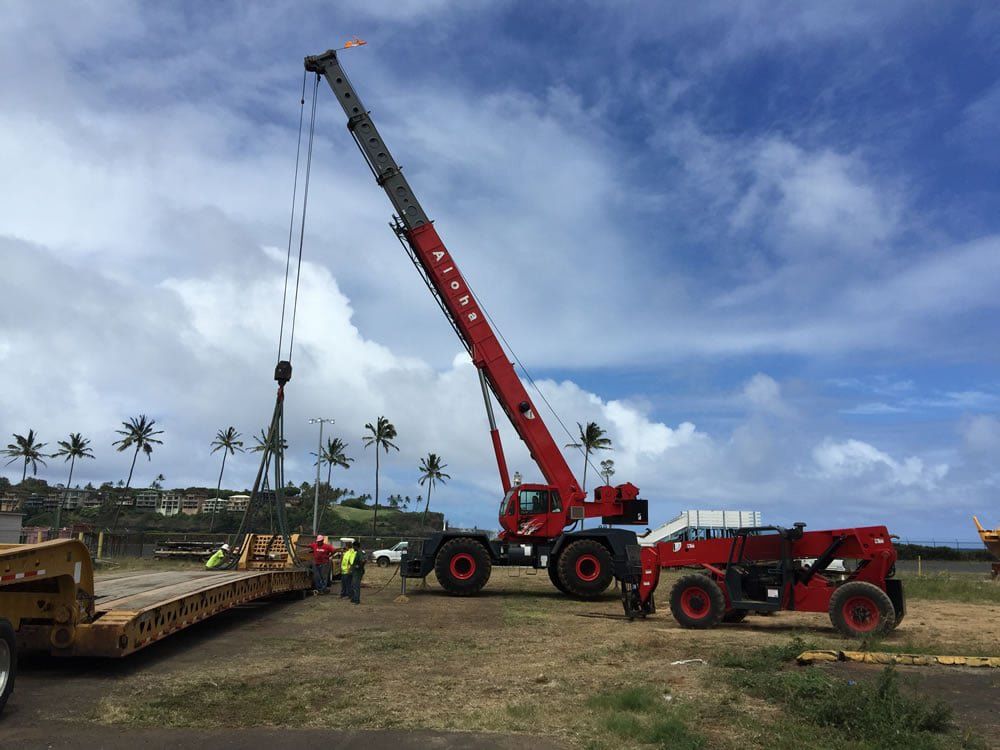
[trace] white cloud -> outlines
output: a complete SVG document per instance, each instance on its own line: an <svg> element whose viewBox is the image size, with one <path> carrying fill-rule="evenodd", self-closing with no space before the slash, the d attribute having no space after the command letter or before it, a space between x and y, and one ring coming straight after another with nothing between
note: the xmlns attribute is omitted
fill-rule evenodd
<svg viewBox="0 0 1000 750"><path fill-rule="evenodd" d="M948 464L926 465L920 457L911 456L899 461L868 443L853 439L838 441L828 438L813 449L813 458L819 469L821 477L830 479L861 478L909 487L914 486L929 490L935 489L940 481L949 473Z"/></svg>
<svg viewBox="0 0 1000 750"><path fill-rule="evenodd" d="M743 390L743 397L752 410L773 414L777 416L788 416L793 412L783 399L779 383L769 376L763 373L757 373L745 383Z"/></svg>

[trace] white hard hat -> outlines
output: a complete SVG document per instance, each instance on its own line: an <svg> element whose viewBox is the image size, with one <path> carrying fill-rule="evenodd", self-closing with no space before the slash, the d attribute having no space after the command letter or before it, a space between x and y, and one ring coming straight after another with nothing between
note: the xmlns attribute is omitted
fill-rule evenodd
<svg viewBox="0 0 1000 750"><path fill-rule="evenodd" d="M224 551L229 551L230 549L229 545L227 543L223 543L220 548Z"/></svg>
<svg viewBox="0 0 1000 750"><path fill-rule="evenodd" d="M347 537L343 537L339 540L343 543L352 543L355 541L354 538Z"/></svg>

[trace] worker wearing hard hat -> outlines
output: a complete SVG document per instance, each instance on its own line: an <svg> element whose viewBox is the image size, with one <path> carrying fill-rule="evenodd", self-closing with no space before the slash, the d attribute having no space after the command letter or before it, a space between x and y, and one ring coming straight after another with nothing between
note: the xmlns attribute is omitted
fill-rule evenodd
<svg viewBox="0 0 1000 750"><path fill-rule="evenodd" d="M206 569L213 569L219 567L223 562L230 549L228 544L224 543L207 561L205 565Z"/></svg>
<svg viewBox="0 0 1000 750"><path fill-rule="evenodd" d="M344 599L348 598L352 598L352 569L356 553L353 539L343 539L346 547L341 559L341 587L340 598Z"/></svg>
<svg viewBox="0 0 1000 750"><path fill-rule="evenodd" d="M331 555L335 552L335 548L327 542L324 535L319 534L313 543L308 546L313 558L313 577L314 589L321 594L328 594L329 586L331 565L330 561Z"/></svg>

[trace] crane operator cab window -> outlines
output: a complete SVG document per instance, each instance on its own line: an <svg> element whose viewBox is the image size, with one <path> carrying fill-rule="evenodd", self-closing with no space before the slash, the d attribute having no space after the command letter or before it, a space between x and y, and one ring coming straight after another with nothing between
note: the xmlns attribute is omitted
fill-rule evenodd
<svg viewBox="0 0 1000 750"><path fill-rule="evenodd" d="M551 511L557 511L561 510L559 495L557 491L552 491L547 490L522 490L519 495L519 512L520 516L545 514Z"/></svg>

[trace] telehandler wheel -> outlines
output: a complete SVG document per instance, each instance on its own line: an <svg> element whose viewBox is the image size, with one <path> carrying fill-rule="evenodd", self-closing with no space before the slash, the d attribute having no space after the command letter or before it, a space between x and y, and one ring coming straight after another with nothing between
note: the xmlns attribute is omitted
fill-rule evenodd
<svg viewBox="0 0 1000 750"><path fill-rule="evenodd" d="M725 598L722 591L714 580L700 573L686 575L679 579L672 588L670 598L671 611L680 625L685 628L706 629L717 626L722 620L725 613Z"/></svg>
<svg viewBox="0 0 1000 750"><path fill-rule="evenodd" d="M722 623L738 623L743 621L749 613L749 610L743 609L730 609L725 612L722 618Z"/></svg>
<svg viewBox="0 0 1000 750"><path fill-rule="evenodd" d="M829 612L832 623L844 636L852 638L861 638L880 635L890 632L895 625L895 612L891 601L886 593L872 583L853 581L844 584L835 590L829 602Z"/></svg>
<svg viewBox="0 0 1000 750"><path fill-rule="evenodd" d="M614 578L613 561L610 553L604 545L593 539L581 539L571 543L560 553L557 565L558 577L564 590L571 596L586 599L596 598L608 588Z"/></svg>
<svg viewBox="0 0 1000 750"><path fill-rule="evenodd" d="M0 714L6 704L8 699L14 688L14 683L17 670L17 656L15 634L10 622L4 619L0 619Z"/></svg>
<svg viewBox="0 0 1000 750"><path fill-rule="evenodd" d="M460 596L468 596L478 593L488 581L491 573L492 563L489 553L483 545L474 539L459 537L449 541L440 548L435 559L435 573L438 581L448 594Z"/></svg>

